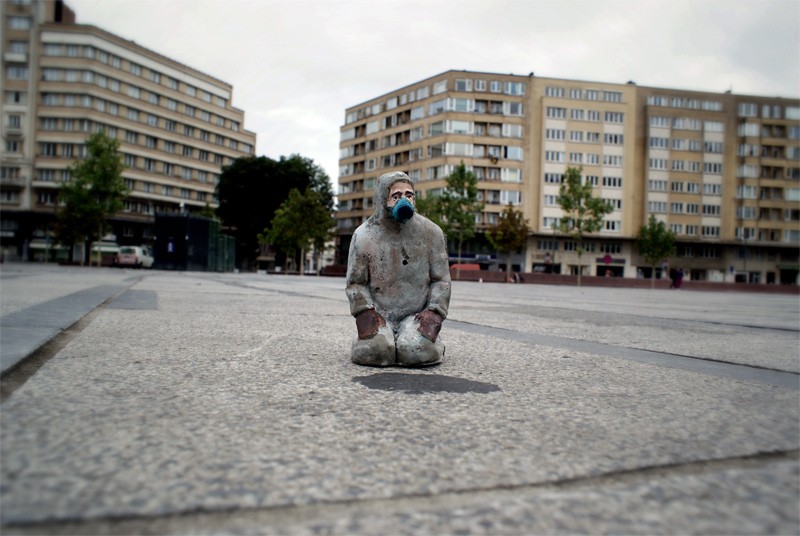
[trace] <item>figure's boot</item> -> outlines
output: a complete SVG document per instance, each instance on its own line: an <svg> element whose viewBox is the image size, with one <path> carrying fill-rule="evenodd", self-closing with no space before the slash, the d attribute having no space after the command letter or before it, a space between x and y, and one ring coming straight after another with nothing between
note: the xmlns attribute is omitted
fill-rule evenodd
<svg viewBox="0 0 800 536"><path fill-rule="evenodd" d="M360 339L356 336L352 344L351 361L357 364L371 366L378 366L382 367L391 366L396 364L396 355L393 331L390 327L386 326L380 328L377 334L368 339Z"/></svg>
<svg viewBox="0 0 800 536"><path fill-rule="evenodd" d="M415 367L429 366L439 364L444 356L445 348L441 335L433 342L423 336L418 330L419 322L412 316L405 319L400 323L396 344L396 357L397 363L404 366Z"/></svg>

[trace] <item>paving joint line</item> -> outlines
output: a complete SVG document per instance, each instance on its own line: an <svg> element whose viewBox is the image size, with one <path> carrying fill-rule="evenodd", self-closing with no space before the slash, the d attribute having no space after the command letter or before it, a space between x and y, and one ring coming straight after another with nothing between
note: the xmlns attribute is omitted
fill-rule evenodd
<svg viewBox="0 0 800 536"><path fill-rule="evenodd" d="M42 521L3 523L0 528L7 529L19 528L42 534L106 534L111 526L124 524L127 532L154 533L146 528L160 522L181 521L208 526L211 521L218 527L234 516L284 518L289 520L331 516L344 509L368 510L376 507L381 511L386 504L393 508L417 509L445 505L461 498L491 494L511 497L523 492L573 491L585 488L594 489L599 485L609 484L614 485L635 483L676 476L706 474L729 469L751 469L763 467L772 463L792 462L800 464L800 449L763 451L720 458L693 460L630 468L556 480L546 480L539 482L456 489L446 489L432 493L412 493L389 498L379 497L372 498L324 500L306 504L279 504L257 507L230 507L215 509L198 508L154 515L126 515L86 518L67 517ZM259 524L270 525L265 519L259 519Z"/></svg>
<svg viewBox="0 0 800 536"><path fill-rule="evenodd" d="M20 388L45 364L66 346L91 323L101 310L114 300L145 278L141 277L128 279L134 279L129 286L122 289L102 302L27 355L12 367L0 374L0 403L5 402L16 390Z"/></svg>

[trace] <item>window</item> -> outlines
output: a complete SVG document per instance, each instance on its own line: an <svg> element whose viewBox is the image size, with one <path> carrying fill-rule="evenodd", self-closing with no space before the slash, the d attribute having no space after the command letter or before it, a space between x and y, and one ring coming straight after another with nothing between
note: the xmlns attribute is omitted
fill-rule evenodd
<svg viewBox="0 0 800 536"><path fill-rule="evenodd" d="M510 191L504 190L500 192L500 204L505 205L509 204L513 205L517 205L521 204L522 200L522 196L521 192L515 191Z"/></svg>
<svg viewBox="0 0 800 536"><path fill-rule="evenodd" d="M12 30L29 30L31 27L31 20L29 17L13 16L8 16L8 28Z"/></svg>
<svg viewBox="0 0 800 536"><path fill-rule="evenodd" d="M433 102L429 104L429 115L433 115L444 112L446 107L447 100L445 99L439 101Z"/></svg>
<svg viewBox="0 0 800 536"><path fill-rule="evenodd" d="M604 187L621 188L623 179L620 177L608 176L604 176L602 180L602 184Z"/></svg>
<svg viewBox="0 0 800 536"><path fill-rule="evenodd" d="M616 123L624 123L624 113L620 112L612 112L606 111L604 117L605 122Z"/></svg>
<svg viewBox="0 0 800 536"><path fill-rule="evenodd" d="M547 107L546 112L546 117L553 119L566 119L566 108L554 107Z"/></svg>
<svg viewBox="0 0 800 536"><path fill-rule="evenodd" d="M720 205L711 205L703 204L702 207L702 214L708 216L719 216L721 212Z"/></svg>
<svg viewBox="0 0 800 536"><path fill-rule="evenodd" d="M505 82L504 89L505 94L509 95L518 96L525 95L525 84L521 82Z"/></svg>
<svg viewBox="0 0 800 536"><path fill-rule="evenodd" d="M668 183L666 180L648 180L648 191L667 191L667 187Z"/></svg>
<svg viewBox="0 0 800 536"><path fill-rule="evenodd" d="M136 76L141 76L142 71L142 67L139 65L135 63L131 62L129 65L129 72Z"/></svg>
<svg viewBox="0 0 800 536"><path fill-rule="evenodd" d="M472 91L472 79L456 79L455 84L455 91L466 92Z"/></svg>
<svg viewBox="0 0 800 536"><path fill-rule="evenodd" d="M650 116L650 127L656 127L669 128L670 124L670 121L668 117L654 116Z"/></svg>
<svg viewBox="0 0 800 536"><path fill-rule="evenodd" d="M512 160L523 160L523 148L516 146L505 146L504 149L504 158Z"/></svg>
<svg viewBox="0 0 800 536"><path fill-rule="evenodd" d="M615 134L605 133L604 136L604 144L611 145L623 145L623 134Z"/></svg>
<svg viewBox="0 0 800 536"><path fill-rule="evenodd" d="M705 162L703 165L703 172L710 174L722 174L722 163L715 163Z"/></svg>
<svg viewBox="0 0 800 536"><path fill-rule="evenodd" d="M583 121L584 119L584 110L582 109L571 109L570 112L570 119L579 121Z"/></svg>
<svg viewBox="0 0 800 536"><path fill-rule="evenodd" d="M8 78L12 80L28 80L28 67L25 65L16 65L12 64L7 67L6 73Z"/></svg>
<svg viewBox="0 0 800 536"><path fill-rule="evenodd" d="M40 143L41 152L42 156L48 156L53 157L57 155L57 144L53 143Z"/></svg>
<svg viewBox="0 0 800 536"><path fill-rule="evenodd" d="M546 134L545 138L548 140L564 140L566 136L566 131L562 129L546 129Z"/></svg>
<svg viewBox="0 0 800 536"><path fill-rule="evenodd" d="M564 88L558 87L547 86L545 89L545 94L547 97L564 98Z"/></svg>

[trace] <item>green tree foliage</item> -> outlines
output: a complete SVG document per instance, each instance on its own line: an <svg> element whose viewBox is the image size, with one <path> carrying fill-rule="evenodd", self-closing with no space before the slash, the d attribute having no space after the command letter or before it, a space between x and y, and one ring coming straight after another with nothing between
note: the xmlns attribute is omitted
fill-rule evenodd
<svg viewBox="0 0 800 536"><path fill-rule="evenodd" d="M58 214L56 225L56 235L57 241L70 247L77 243L91 243L102 237L105 232L108 218L122 209L124 200L128 193L122 175L123 166L119 148L119 140L110 138L101 131L88 137L86 141L87 156L83 159L75 162L70 168L71 180L63 185L58 195L63 205ZM90 248L86 246L84 260L89 260Z"/></svg>
<svg viewBox="0 0 800 536"><path fill-rule="evenodd" d="M498 218L497 224L492 227L487 231L486 236L493 248L499 252L508 254L507 269L507 278L511 277L511 254L522 249L526 243L529 231L528 224L528 220L524 219L522 212L518 211L509 203Z"/></svg>
<svg viewBox="0 0 800 536"><path fill-rule="evenodd" d="M478 199L477 177L471 172L467 170L463 160L446 179L446 187L441 195L428 197L417 200L417 209L423 214L439 225L449 242L457 243L458 263L460 266L463 242L473 237L476 231L475 213L481 213L485 204Z"/></svg>
<svg viewBox="0 0 800 536"><path fill-rule="evenodd" d="M293 188L302 193L308 188L320 194L321 201L330 213L334 206L334 195L328 175L310 159L297 155L274 160L267 157L242 157L224 167L215 192L220 203L217 212L224 226L231 228L237 244L236 264L243 270L251 270L259 251L259 235L266 228L270 226L276 211L287 198Z"/></svg>
<svg viewBox="0 0 800 536"><path fill-rule="evenodd" d="M288 258L293 258L299 253L299 266L302 275L302 267L307 248L313 246L317 252L323 251L326 241L332 237L335 221L327 204L323 194L308 187L302 194L296 189L291 190L287 198L276 210L270 228L265 228L263 234L259 235L259 241L269 243L286 253Z"/></svg>
<svg viewBox="0 0 800 536"><path fill-rule="evenodd" d="M600 198L593 197L591 184L582 179L582 168L568 167L566 172L564 181L561 185L557 201L563 212L559 222L560 231L571 235L578 243L577 251L578 257L578 286L580 286L582 272L581 257L584 252L583 243L584 237L588 234L596 232L602 228L604 216L612 211L612 207Z"/></svg>
<svg viewBox="0 0 800 536"><path fill-rule="evenodd" d="M653 215L650 215L647 225L641 227L637 236L636 245L638 252L651 268L651 289L655 284L655 275L656 271L655 267L663 260L674 255L676 249L675 244L675 235L672 231L668 229L664 222L657 221Z"/></svg>

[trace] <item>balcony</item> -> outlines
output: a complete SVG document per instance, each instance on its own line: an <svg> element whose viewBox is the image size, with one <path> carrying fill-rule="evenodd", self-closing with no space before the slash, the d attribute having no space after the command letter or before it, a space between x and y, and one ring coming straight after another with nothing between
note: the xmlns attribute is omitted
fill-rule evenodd
<svg viewBox="0 0 800 536"><path fill-rule="evenodd" d="M8 188L12 188L21 189L25 187L26 181L26 177L4 177L0 179L0 186Z"/></svg>
<svg viewBox="0 0 800 536"><path fill-rule="evenodd" d="M8 63L27 63L28 59L27 54L18 52L4 52L3 57L4 61Z"/></svg>

